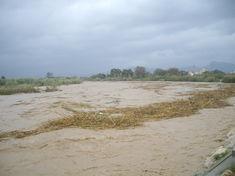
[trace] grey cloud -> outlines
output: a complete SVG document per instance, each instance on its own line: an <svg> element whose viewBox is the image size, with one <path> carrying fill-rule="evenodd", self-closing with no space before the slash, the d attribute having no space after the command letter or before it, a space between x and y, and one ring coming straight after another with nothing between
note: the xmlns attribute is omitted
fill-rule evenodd
<svg viewBox="0 0 235 176"><path fill-rule="evenodd" d="M11 0L2 0L0 3L0 74L8 76L41 76L48 71L52 71L59 75L85 75L102 71L106 72L111 67L119 67L123 68L137 65L144 65L147 67L167 67L176 66L180 67L193 64L203 65L213 60L229 62L235 63L235 53L234 49L235 43L235 0L229 0L155 0L60 0L56 1L50 0L27 0L23 1Z"/></svg>

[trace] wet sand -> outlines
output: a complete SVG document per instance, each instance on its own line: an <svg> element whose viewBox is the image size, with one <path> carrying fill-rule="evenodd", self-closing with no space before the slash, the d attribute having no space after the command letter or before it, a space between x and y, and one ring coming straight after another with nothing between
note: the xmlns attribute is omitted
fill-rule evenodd
<svg viewBox="0 0 235 176"><path fill-rule="evenodd" d="M192 175L197 171L203 168L203 165L206 158L215 148L223 144L226 135L232 127L235 127L235 106L229 106L221 109L204 109L197 114L189 117L184 117L144 123L144 126L132 129L120 130L101 130L97 131L74 128L54 131L20 139L11 139L0 142L0 176L20 175L57 175L61 176L74 175L92 175L96 176L111 175L146 175L185 176ZM218 84L198 83L151 82L85 82L79 85L63 86L59 88L63 91L49 93L31 94L23 94L7 96L0 96L0 125L1 131L8 131L18 129L28 129L33 128L43 122L51 119L61 117L72 112L62 106L56 106L60 102L87 103L94 109L100 109L110 107L140 106L156 102L171 101L180 98L186 98L188 93L201 90L208 90L218 88ZM82 106L81 110L89 110L91 107ZM228 99L234 105L235 105L235 98Z"/></svg>

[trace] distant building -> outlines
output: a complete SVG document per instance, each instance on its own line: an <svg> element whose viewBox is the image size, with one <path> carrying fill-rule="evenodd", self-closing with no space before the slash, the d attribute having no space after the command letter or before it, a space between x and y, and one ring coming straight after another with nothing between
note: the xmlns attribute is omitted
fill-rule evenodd
<svg viewBox="0 0 235 176"><path fill-rule="evenodd" d="M194 72L190 71L187 73L191 76L194 76L196 74Z"/></svg>
<svg viewBox="0 0 235 176"><path fill-rule="evenodd" d="M188 73L190 76L199 75L209 70L205 69L207 68L203 68L197 71L189 71Z"/></svg>

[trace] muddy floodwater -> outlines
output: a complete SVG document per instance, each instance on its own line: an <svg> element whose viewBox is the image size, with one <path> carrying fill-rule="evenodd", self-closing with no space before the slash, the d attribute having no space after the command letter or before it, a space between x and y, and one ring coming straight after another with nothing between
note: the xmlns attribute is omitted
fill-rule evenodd
<svg viewBox="0 0 235 176"><path fill-rule="evenodd" d="M224 139L229 130L235 127L235 97L228 100L232 106L216 109L203 109L198 113L189 117L182 117L165 120L146 122L143 126L122 130L113 129L103 130L91 130L75 128L67 128L18 139L9 139L0 141L0 176L24 176L29 175L40 176L38 175L49 176L53 175L60 176L139 176L145 175L182 176L189 176L203 169L203 165L206 157L213 152L216 147L223 145ZM4 96L0 96L0 132L4 132L16 130L28 130L36 128L41 124L50 120L64 117L79 111L97 111L112 107L137 107L159 102L167 102L187 98L191 93L199 91L219 89L224 84L216 83L195 83L173 82L86 82L76 85L59 86L59 91L27 94L20 94Z"/></svg>

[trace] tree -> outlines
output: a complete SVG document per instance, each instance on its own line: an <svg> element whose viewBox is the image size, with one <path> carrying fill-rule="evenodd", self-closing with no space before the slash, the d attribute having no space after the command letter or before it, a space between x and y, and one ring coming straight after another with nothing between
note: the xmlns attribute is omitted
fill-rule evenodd
<svg viewBox="0 0 235 176"><path fill-rule="evenodd" d="M105 79L106 77L106 75L102 73L98 73L98 74L92 76L93 79L97 79L95 78L101 79Z"/></svg>
<svg viewBox="0 0 235 176"><path fill-rule="evenodd" d="M49 78L53 78L54 77L52 72L47 72L46 77Z"/></svg>
<svg viewBox="0 0 235 176"><path fill-rule="evenodd" d="M0 85L5 85L6 84L6 80L5 76L1 76L0 83Z"/></svg>
<svg viewBox="0 0 235 176"><path fill-rule="evenodd" d="M153 74L156 75L160 76L164 76L167 72L166 70L160 69L156 69Z"/></svg>
<svg viewBox="0 0 235 176"><path fill-rule="evenodd" d="M179 72L181 76L185 76L189 74L187 71L184 71L183 70L179 71Z"/></svg>
<svg viewBox="0 0 235 176"><path fill-rule="evenodd" d="M145 67L141 66L137 66L134 71L136 77L138 78L142 78L146 76L146 71Z"/></svg>
<svg viewBox="0 0 235 176"><path fill-rule="evenodd" d="M173 75L179 75L180 73L179 69L177 68L170 68L167 70L168 74Z"/></svg>
<svg viewBox="0 0 235 176"><path fill-rule="evenodd" d="M123 69L122 73L122 77L129 78L133 77L133 73L134 74L132 70L130 69Z"/></svg>
<svg viewBox="0 0 235 176"><path fill-rule="evenodd" d="M211 73L216 74L222 74L222 75L226 74L222 71L216 69L216 70L211 71Z"/></svg>
<svg viewBox="0 0 235 176"><path fill-rule="evenodd" d="M111 68L110 75L112 77L121 77L122 71L119 69L113 68L112 70Z"/></svg>

